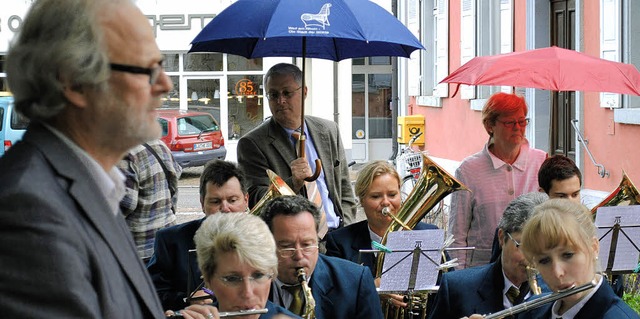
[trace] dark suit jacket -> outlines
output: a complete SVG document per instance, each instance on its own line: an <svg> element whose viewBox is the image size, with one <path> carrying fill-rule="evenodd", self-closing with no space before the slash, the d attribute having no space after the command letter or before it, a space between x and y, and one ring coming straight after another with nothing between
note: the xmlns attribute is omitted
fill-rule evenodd
<svg viewBox="0 0 640 319"><path fill-rule="evenodd" d="M114 215L92 174L67 145L41 124L33 121L22 140L10 149L0 160L0 255L3 263L0 267L0 307L4 318L165 318L149 276L138 256L129 230L121 214Z"/></svg>
<svg viewBox="0 0 640 319"><path fill-rule="evenodd" d="M327 234L326 239L326 256L333 256L344 259L367 266L375 277L375 271L376 264L375 255L370 253L362 254L360 262L359 259L359 249L371 249L371 242L367 220L362 221L334 231ZM421 222L416 225L415 230L438 229L437 226Z"/></svg>
<svg viewBox="0 0 640 319"><path fill-rule="evenodd" d="M605 280L596 292L576 315L573 319L590 319L594 318L603 319L622 319L629 318L638 319L640 316L634 311L621 299L615 294L609 284ZM551 317L552 307L554 303L550 302L538 308L519 314L517 319L547 319Z"/></svg>
<svg viewBox="0 0 640 319"><path fill-rule="evenodd" d="M383 319L380 301L371 273L364 267L343 259L319 255L318 261L310 278L309 286L316 303L315 312L316 319ZM278 305L273 293L275 281L269 299Z"/></svg>
<svg viewBox="0 0 640 319"><path fill-rule="evenodd" d="M291 161L297 158L292 142L286 132L272 117L253 130L239 140L237 150L238 162L246 175L251 208L267 193L270 183L265 169L270 169L283 179L291 188L292 184L292 176L290 166ZM330 199L333 203L337 213L347 225L355 220L356 211L355 198L351 186L347 162L338 127L334 122L310 116L306 116L305 124L314 142L319 158L322 163Z"/></svg>
<svg viewBox="0 0 640 319"><path fill-rule="evenodd" d="M195 233L202 223L204 219L199 219L165 228L157 232L154 247L154 253L149 262L147 268L151 276L164 310L171 310L182 309L188 305L182 300L187 297L189 268L192 274L189 288L192 293L202 281L201 274L197 262L196 253L189 255L188 251L195 248L195 244L193 238Z"/></svg>
<svg viewBox="0 0 640 319"><path fill-rule="evenodd" d="M485 265L465 269L447 273L442 276L440 286L434 300L435 304L429 318L434 319L461 318L473 314L487 314L496 312L504 309L502 291L504 287L504 281L500 262L496 262Z"/></svg>

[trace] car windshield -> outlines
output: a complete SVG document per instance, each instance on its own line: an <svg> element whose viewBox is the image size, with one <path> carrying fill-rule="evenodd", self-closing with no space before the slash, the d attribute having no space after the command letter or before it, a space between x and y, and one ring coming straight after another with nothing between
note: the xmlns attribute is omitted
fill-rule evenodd
<svg viewBox="0 0 640 319"><path fill-rule="evenodd" d="M210 116L204 115L198 115L196 116L190 116L178 118L177 122L178 126L178 135L190 135L199 134L203 131L214 131L219 129L217 124L214 119Z"/></svg>

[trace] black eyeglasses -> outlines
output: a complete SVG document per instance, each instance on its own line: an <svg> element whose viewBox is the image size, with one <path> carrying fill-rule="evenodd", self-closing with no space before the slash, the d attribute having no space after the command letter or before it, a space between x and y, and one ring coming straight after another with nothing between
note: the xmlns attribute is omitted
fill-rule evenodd
<svg viewBox="0 0 640 319"><path fill-rule="evenodd" d="M518 248L521 246L521 243L517 241L512 237L510 233L507 232L508 237L513 241L517 249Z"/></svg>
<svg viewBox="0 0 640 319"><path fill-rule="evenodd" d="M524 118L526 119L522 119L515 121L501 121L496 119L496 121L502 124L506 127L508 128L512 128L514 127L516 123L521 127L523 127L527 126L530 120L529 118Z"/></svg>
<svg viewBox="0 0 640 319"><path fill-rule="evenodd" d="M285 99L289 99L294 96L295 92L296 92L302 88L301 86L296 89L292 91L287 91L285 90L281 92L268 92L266 95L269 100L273 101L277 101L280 97L281 96L285 98Z"/></svg>
<svg viewBox="0 0 640 319"><path fill-rule="evenodd" d="M129 73L136 74L144 74L149 76L149 84L154 85L157 81L161 72L163 69L162 62L159 62L157 67L151 68L147 68L129 65L113 63L110 63L111 70L116 71Z"/></svg>

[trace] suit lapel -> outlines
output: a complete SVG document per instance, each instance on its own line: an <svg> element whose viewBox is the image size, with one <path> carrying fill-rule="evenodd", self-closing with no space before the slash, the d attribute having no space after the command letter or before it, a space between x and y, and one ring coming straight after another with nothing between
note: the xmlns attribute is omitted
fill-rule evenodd
<svg viewBox="0 0 640 319"><path fill-rule="evenodd" d="M128 278L151 313L161 309L146 271L138 257L128 228L121 214L114 216L106 203L107 199L99 192L95 191L98 187L88 171L80 160L65 143L56 137L44 127L39 126L34 130L37 136L35 145L42 150L43 154L58 173L69 180L69 193L79 206L96 232L102 237L119 263L123 272Z"/></svg>
<svg viewBox="0 0 640 319"><path fill-rule="evenodd" d="M310 286L313 296L316 301L316 307L315 309L316 319L332 318L330 309L333 309L333 302L329 297L333 288L333 280L330 275L327 267L323 259L324 255L320 255L317 262L311 277Z"/></svg>
<svg viewBox="0 0 640 319"><path fill-rule="evenodd" d="M501 262L499 258L490 268L487 272L481 285L477 292L487 303L492 309L504 309L502 294L502 290L504 285L504 280L502 274Z"/></svg>
<svg viewBox="0 0 640 319"><path fill-rule="evenodd" d="M358 223L354 233L354 239L352 243L351 242L351 247L355 255L352 261L357 262L360 249L371 249L371 241L369 233L368 225L369 224L365 221ZM376 258L374 254L370 253L363 253L360 260L360 264L370 268L375 277L374 268Z"/></svg>
<svg viewBox="0 0 640 319"><path fill-rule="evenodd" d="M309 133L314 142L315 148L319 158L322 162L323 169L326 176L334 176L333 167L334 163L331 162L332 157L331 150L323 147L326 143L322 143L322 141L330 141L331 137L328 128L321 123L317 121L312 117L307 117L305 122L307 125ZM327 181L327 187L332 190L334 186L332 180L325 178Z"/></svg>
<svg viewBox="0 0 640 319"><path fill-rule="evenodd" d="M290 162L296 159L297 157L294 147L291 141L289 136L287 136L286 131L277 123L273 117L270 120L268 128L268 133L271 145L272 145L282 158L288 167Z"/></svg>

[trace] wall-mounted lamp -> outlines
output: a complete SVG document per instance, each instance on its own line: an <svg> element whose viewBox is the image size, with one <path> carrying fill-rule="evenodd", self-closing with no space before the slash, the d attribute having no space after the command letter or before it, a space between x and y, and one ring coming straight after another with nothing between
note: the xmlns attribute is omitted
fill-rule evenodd
<svg viewBox="0 0 640 319"><path fill-rule="evenodd" d="M219 99L220 97L220 92L217 88L214 92L213 98L215 99Z"/></svg>
<svg viewBox="0 0 640 319"><path fill-rule="evenodd" d="M198 95L196 91L193 91L191 95L191 100L193 101L197 101L198 99Z"/></svg>

